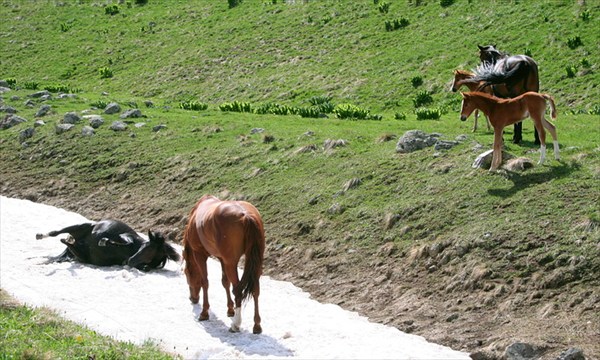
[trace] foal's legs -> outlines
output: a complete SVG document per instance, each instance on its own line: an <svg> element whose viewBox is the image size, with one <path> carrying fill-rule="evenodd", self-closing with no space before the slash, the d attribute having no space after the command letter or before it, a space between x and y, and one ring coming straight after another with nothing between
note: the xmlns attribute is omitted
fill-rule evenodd
<svg viewBox="0 0 600 360"><path fill-rule="evenodd" d="M491 166L489 171L496 171L501 164L502 160L502 149L503 141L502 137L503 133L503 127L494 127L494 134L493 153Z"/></svg>

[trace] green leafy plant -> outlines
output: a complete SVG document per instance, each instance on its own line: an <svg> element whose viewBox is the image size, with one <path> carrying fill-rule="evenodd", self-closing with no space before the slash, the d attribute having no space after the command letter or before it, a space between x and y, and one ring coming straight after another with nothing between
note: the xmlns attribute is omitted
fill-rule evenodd
<svg viewBox="0 0 600 360"><path fill-rule="evenodd" d="M183 101L179 103L179 108L186 110L200 111L208 109L208 104L201 102L193 100L189 100L191 101Z"/></svg>
<svg viewBox="0 0 600 360"><path fill-rule="evenodd" d="M417 87L422 85L423 84L423 80L422 76L414 76L411 80L411 82L412 86L416 88Z"/></svg>
<svg viewBox="0 0 600 360"><path fill-rule="evenodd" d="M386 14L389 12L390 4L390 3L385 1L378 4L378 9L380 13Z"/></svg>
<svg viewBox="0 0 600 360"><path fill-rule="evenodd" d="M23 84L24 88L30 90L37 90L39 87L39 83L38 83L34 81L28 81Z"/></svg>
<svg viewBox="0 0 600 360"><path fill-rule="evenodd" d="M290 115L297 114L298 112L297 108L292 107L285 105L281 105L277 103L268 103L257 106L253 110L253 112L259 114L263 114L286 115Z"/></svg>
<svg viewBox="0 0 600 360"><path fill-rule="evenodd" d="M9 78L5 79L5 80L9 87L13 87L15 84L16 86L17 80L14 78Z"/></svg>
<svg viewBox="0 0 600 360"><path fill-rule="evenodd" d="M105 6L104 10L106 15L115 15L119 13L120 11L120 10L119 6L115 4L113 4Z"/></svg>
<svg viewBox="0 0 600 360"><path fill-rule="evenodd" d="M581 19L586 22L590 20L591 18L591 12L589 10L585 10L579 14L580 19Z"/></svg>
<svg viewBox="0 0 600 360"><path fill-rule="evenodd" d="M454 0L440 0L440 5L443 7L447 7L452 5L453 3L454 5Z"/></svg>
<svg viewBox="0 0 600 360"><path fill-rule="evenodd" d="M235 7L241 4L242 2L242 0L228 0L228 4L230 9Z"/></svg>
<svg viewBox="0 0 600 360"><path fill-rule="evenodd" d="M423 90L423 91L418 92L416 96L412 99L414 107L417 108L425 106L430 104L433 103L433 99L431 95L428 91Z"/></svg>
<svg viewBox="0 0 600 360"><path fill-rule="evenodd" d="M588 112L591 115L600 115L600 105L596 104L591 107Z"/></svg>
<svg viewBox="0 0 600 360"><path fill-rule="evenodd" d="M98 100L91 103L90 104L91 107L94 107L98 109L105 109L108 103L106 101L102 100Z"/></svg>
<svg viewBox="0 0 600 360"><path fill-rule="evenodd" d="M58 92L65 93L70 93L77 92L77 90L70 87L66 85L60 84L50 84L52 85L47 85L42 88L52 93L60 93Z"/></svg>
<svg viewBox="0 0 600 360"><path fill-rule="evenodd" d="M409 25L409 20L403 17L402 18L393 20L391 21L387 20L385 21L385 25L386 31L393 31L398 29L403 28Z"/></svg>
<svg viewBox="0 0 600 360"><path fill-rule="evenodd" d="M63 21L60 25L60 28L61 32L67 32L71 27L71 26L64 22Z"/></svg>
<svg viewBox="0 0 600 360"><path fill-rule="evenodd" d="M406 120L407 117L405 113L399 112L400 113L395 113L394 119L395 118L397 120Z"/></svg>
<svg viewBox="0 0 600 360"><path fill-rule="evenodd" d="M572 78L575 77L578 70L578 67L575 65L569 65L571 66L566 66L565 69L568 78Z"/></svg>
<svg viewBox="0 0 600 360"><path fill-rule="evenodd" d="M580 63L582 67L586 68L590 68L591 66L591 64L587 58L584 58L580 60Z"/></svg>
<svg viewBox="0 0 600 360"><path fill-rule="evenodd" d="M581 36L576 36L567 39L567 44L570 49L574 49L578 47L583 45L582 41L580 37Z"/></svg>
<svg viewBox="0 0 600 360"><path fill-rule="evenodd" d="M105 78L112 78L113 76L113 72L110 68L106 67L103 67L99 69L99 71L100 77L104 79Z"/></svg>
<svg viewBox="0 0 600 360"><path fill-rule="evenodd" d="M233 112L253 112L252 107L252 106L249 102L245 102L233 101L235 102L228 103L224 103L219 106L220 111Z"/></svg>
<svg viewBox="0 0 600 360"><path fill-rule="evenodd" d="M442 110L438 108L430 108L420 107L415 110L415 115L416 113L417 120L435 120L439 119L442 115Z"/></svg>

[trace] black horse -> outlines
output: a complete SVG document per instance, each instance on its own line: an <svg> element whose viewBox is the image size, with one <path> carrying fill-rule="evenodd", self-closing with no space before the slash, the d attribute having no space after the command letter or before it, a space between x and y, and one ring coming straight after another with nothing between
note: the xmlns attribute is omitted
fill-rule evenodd
<svg viewBox="0 0 600 360"><path fill-rule="evenodd" d="M52 231L47 234L36 234L36 240L51 236L53 237L67 232L70 236L60 241L68 247L63 253L50 259L49 263L55 261L59 262L76 260L80 262L99 266L126 265L145 271L164 267L168 259L179 261L181 256L172 245L167 242L161 233L148 231L148 241L143 238L129 226L122 222L114 220L104 220L93 223L84 223L67 227L60 230Z"/></svg>
<svg viewBox="0 0 600 360"><path fill-rule="evenodd" d="M530 57L525 55L518 55L510 56L496 49L495 45L482 46L478 45L481 64L475 71L476 75L472 80L476 82L484 82L483 87L488 86L492 86L494 95L501 98L514 98L526 92L531 91L539 92L539 80L537 63ZM522 141L522 121L514 124L513 143L519 143ZM535 144L539 145L540 141L537 131L535 131Z"/></svg>

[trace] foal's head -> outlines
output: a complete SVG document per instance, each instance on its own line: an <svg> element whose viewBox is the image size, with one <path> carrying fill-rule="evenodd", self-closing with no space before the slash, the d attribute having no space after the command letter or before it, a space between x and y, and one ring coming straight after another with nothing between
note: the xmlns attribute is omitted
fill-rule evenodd
<svg viewBox="0 0 600 360"><path fill-rule="evenodd" d="M454 73L454 79L451 86L451 90L452 92L456 92L462 85L466 85L462 82L465 80L473 78L475 74L465 70L455 70Z"/></svg>
<svg viewBox="0 0 600 360"><path fill-rule="evenodd" d="M461 92L462 98L463 98L461 108L461 112L460 117L461 121L466 121L467 119L476 108L475 103L472 98L471 93L467 93Z"/></svg>

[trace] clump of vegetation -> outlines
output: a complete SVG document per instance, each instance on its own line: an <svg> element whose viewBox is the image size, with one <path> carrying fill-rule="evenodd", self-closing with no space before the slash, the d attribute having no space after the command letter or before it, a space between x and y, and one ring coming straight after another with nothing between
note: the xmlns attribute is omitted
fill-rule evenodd
<svg viewBox="0 0 600 360"><path fill-rule="evenodd" d="M415 110L415 115L416 113L417 120L435 120L439 119L442 115L442 110L438 108L430 108L420 107Z"/></svg>
<svg viewBox="0 0 600 360"><path fill-rule="evenodd" d="M9 78L5 79L5 80L9 87L14 87L16 85L17 81L15 78Z"/></svg>
<svg viewBox="0 0 600 360"><path fill-rule="evenodd" d="M412 86L416 88L417 87L422 85L423 84L423 80L422 76L417 75L412 78L411 81Z"/></svg>
<svg viewBox="0 0 600 360"><path fill-rule="evenodd" d="M333 111L337 118L344 119L372 120L381 120L383 116L379 115L371 115L369 109L364 109L352 104L340 104L336 105Z"/></svg>
<svg viewBox="0 0 600 360"><path fill-rule="evenodd" d="M67 32L71 27L71 26L64 22L63 21L60 25L60 28L61 32Z"/></svg>
<svg viewBox="0 0 600 360"><path fill-rule="evenodd" d="M291 107L286 105L282 105L277 103L268 103L257 106L252 111L257 114L265 114L286 115L290 115L297 114L298 111L297 108Z"/></svg>
<svg viewBox="0 0 600 360"><path fill-rule="evenodd" d="M242 2L242 0L228 0L228 4L230 9L235 7L241 4Z"/></svg>
<svg viewBox="0 0 600 360"><path fill-rule="evenodd" d="M425 106L430 104L433 103L433 99L431 95L428 91L419 91L416 96L412 99L414 107L417 108Z"/></svg>
<svg viewBox="0 0 600 360"><path fill-rule="evenodd" d="M403 17L402 18L393 20L391 21L387 20L385 21L385 25L386 31L393 31L398 29L403 28L409 25L409 20Z"/></svg>
<svg viewBox="0 0 600 360"><path fill-rule="evenodd" d="M43 87L43 89L48 91L52 93L70 93L77 92L77 90L70 87L70 86L62 84L51 84Z"/></svg>
<svg viewBox="0 0 600 360"><path fill-rule="evenodd" d="M98 109L105 109L107 105L107 102L102 100L97 100L97 101L90 103L90 107L91 106Z"/></svg>
<svg viewBox="0 0 600 360"><path fill-rule="evenodd" d="M221 111L232 112L249 112L249 113L253 112L252 106L249 102L245 102L233 101L235 102L227 103L227 102L220 105L219 108Z"/></svg>
<svg viewBox="0 0 600 360"><path fill-rule="evenodd" d="M119 13L120 11L120 9L118 5L116 4L113 4L105 6L104 10L106 15L115 15Z"/></svg>
<svg viewBox="0 0 600 360"><path fill-rule="evenodd" d="M113 76L113 72L110 68L106 67L103 67L99 69L100 78L101 77L102 79L107 78L112 78Z"/></svg>
<svg viewBox="0 0 600 360"><path fill-rule="evenodd" d="M389 12L390 4L390 3L385 1L383 2L378 4L378 8L379 12L383 14L387 14Z"/></svg>
<svg viewBox="0 0 600 360"><path fill-rule="evenodd" d="M454 0L440 0L440 4L442 7L446 7L450 6L454 4Z"/></svg>
<svg viewBox="0 0 600 360"><path fill-rule="evenodd" d="M582 41L579 35L574 37L571 37L567 39L567 44L570 49L574 49L578 47L583 45Z"/></svg>
<svg viewBox="0 0 600 360"><path fill-rule="evenodd" d="M580 20L581 18L584 22L588 22L591 18L591 14L589 10L586 10L579 14Z"/></svg>
<svg viewBox="0 0 600 360"><path fill-rule="evenodd" d="M579 68L575 65L568 65L570 66L566 66L565 69L568 78L572 78L575 77L578 69Z"/></svg>
<svg viewBox="0 0 600 360"><path fill-rule="evenodd" d="M38 83L34 81L28 81L24 83L23 87L28 90L37 90L39 87L39 83Z"/></svg>
<svg viewBox="0 0 600 360"><path fill-rule="evenodd" d="M400 112L399 113L395 113L394 119L395 118L397 120L406 120L407 116L406 117L406 113Z"/></svg>
<svg viewBox="0 0 600 360"><path fill-rule="evenodd" d="M205 110L208 109L208 104L201 102L193 100L189 100L191 101L183 101L179 103L179 108L186 110L199 111Z"/></svg>

